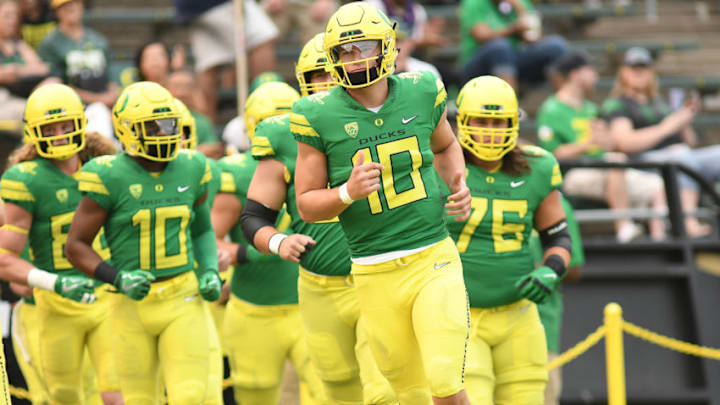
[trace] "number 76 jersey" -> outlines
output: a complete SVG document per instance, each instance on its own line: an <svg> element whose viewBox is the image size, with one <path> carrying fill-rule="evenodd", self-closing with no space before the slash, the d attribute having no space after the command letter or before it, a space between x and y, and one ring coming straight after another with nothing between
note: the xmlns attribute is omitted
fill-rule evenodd
<svg viewBox="0 0 720 405"><path fill-rule="evenodd" d="M514 287L515 282L534 269L532 253L528 243L534 226L535 212L542 201L553 191L561 187L562 179L558 164L552 154L534 146L521 146L530 169L531 173L513 176L499 170L490 172L476 165L468 164L466 182L472 195L471 214L467 221L459 222L449 219L448 228L452 237L456 242L463 266L465 280L471 307L484 308L506 305L522 298Z"/></svg>
<svg viewBox="0 0 720 405"><path fill-rule="evenodd" d="M194 218L194 206L205 194L212 176L210 166L205 157L195 151L181 150L175 160L169 162L163 172L151 173L126 154L120 154L95 158L83 166L79 179L79 188L83 195L93 200L105 209L108 214L104 227L107 241L116 267L122 270L141 269L151 271L159 278L180 274L193 269L194 263L190 225Z"/></svg>
<svg viewBox="0 0 720 405"><path fill-rule="evenodd" d="M328 179L331 187L339 186L349 179L352 169L360 154L364 154L364 162L378 162L384 166L381 176L381 188L364 199L354 202L339 217L353 258L372 256L393 251L413 249L437 242L447 237L443 216L443 202L433 164L434 157L430 144L431 135L443 115L447 96L442 82L429 72L412 72L388 77L389 94L387 100L377 113L369 110L357 102L340 86L295 101L290 118L290 130L297 141L310 145L327 155Z"/></svg>

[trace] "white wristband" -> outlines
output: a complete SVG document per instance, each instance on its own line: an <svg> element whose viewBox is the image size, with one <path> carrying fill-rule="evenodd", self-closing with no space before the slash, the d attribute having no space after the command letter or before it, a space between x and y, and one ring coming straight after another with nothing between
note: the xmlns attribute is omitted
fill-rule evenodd
<svg viewBox="0 0 720 405"><path fill-rule="evenodd" d="M274 254L278 254L280 246L283 240L289 236L281 233L277 233L273 235L272 235L268 243L268 250Z"/></svg>
<svg viewBox="0 0 720 405"><path fill-rule="evenodd" d="M349 194L347 188L347 182L342 184L339 188L339 197L344 204L348 205L352 204L355 200L352 199Z"/></svg>
<svg viewBox="0 0 720 405"><path fill-rule="evenodd" d="M27 278L27 282L28 286L42 289L51 291L55 291L55 284L58 277L56 274L53 274L46 271L35 268L32 268L28 274Z"/></svg>

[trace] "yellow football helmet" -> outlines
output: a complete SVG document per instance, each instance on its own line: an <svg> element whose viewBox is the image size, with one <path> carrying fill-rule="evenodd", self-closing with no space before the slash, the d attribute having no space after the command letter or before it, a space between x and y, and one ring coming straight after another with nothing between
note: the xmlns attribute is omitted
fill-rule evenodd
<svg viewBox="0 0 720 405"><path fill-rule="evenodd" d="M154 161L171 161L176 157L182 138L182 132L180 127L181 115L174 98L165 88L155 82L137 82L125 88L116 102L112 110L112 117L116 135L123 145L126 152L131 155L138 156Z"/></svg>
<svg viewBox="0 0 720 405"><path fill-rule="evenodd" d="M181 115L180 125L182 136L182 140L181 144L182 148L193 150L197 147L197 136L195 119L187 106L179 99L175 98L176 105Z"/></svg>
<svg viewBox="0 0 720 405"><path fill-rule="evenodd" d="M327 90L337 84L333 75L333 80L326 82L311 83L310 78L311 73L317 71L327 71L328 61L324 48L324 34L321 33L314 36L303 48L299 58L295 67L296 78L297 78L302 96L306 96L316 92Z"/></svg>
<svg viewBox="0 0 720 405"><path fill-rule="evenodd" d="M285 82L269 82L263 84L250 94L245 104L245 122L248 135L252 140L257 125L266 118L290 112L294 102L300 98L299 93Z"/></svg>
<svg viewBox="0 0 720 405"><path fill-rule="evenodd" d="M327 25L324 38L324 48L329 60L330 67L333 75L340 85L346 88L358 88L368 86L393 73L395 68L395 62L397 55L395 25L379 10L367 2L353 2L342 6L333 14ZM360 51L360 59L344 63L340 61L339 53L342 49L349 51L354 47ZM347 71L346 66L365 62L366 69L362 71L351 73ZM379 55L374 55L379 46ZM371 67L372 61L376 61L376 65Z"/></svg>
<svg viewBox="0 0 720 405"><path fill-rule="evenodd" d="M24 115L24 138L25 142L34 144L37 152L41 157L52 159L67 160L85 148L86 140L86 129L87 121L84 110L84 106L80 98L74 90L68 86L61 84L47 84L33 91L27 100ZM62 121L71 121L73 125L72 131L56 135L52 134L46 129L47 136L43 136L43 127Z"/></svg>
<svg viewBox="0 0 720 405"><path fill-rule="evenodd" d="M495 161L500 159L516 146L519 133L519 110L515 91L506 81L494 76L482 76L473 79L464 85L458 96L457 103L458 107L457 122L459 130L458 140L463 147L480 159L487 161ZM497 119L508 119L507 128L495 128L470 125L470 120L474 118Z"/></svg>

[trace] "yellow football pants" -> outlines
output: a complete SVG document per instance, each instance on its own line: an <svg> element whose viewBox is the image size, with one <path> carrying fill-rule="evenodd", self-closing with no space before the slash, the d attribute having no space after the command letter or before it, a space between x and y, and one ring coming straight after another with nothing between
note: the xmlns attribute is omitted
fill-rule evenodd
<svg viewBox="0 0 720 405"><path fill-rule="evenodd" d="M298 285L300 312L311 359L325 388L330 404L347 405L375 404L380 405L398 403L392 388L380 371L372 355L360 321L360 310L351 276L326 276L314 274L300 267L300 274Z"/></svg>
<svg viewBox="0 0 720 405"><path fill-rule="evenodd" d="M297 372L299 380L307 383L312 396L321 404L325 401L321 383L310 362L307 346L303 337L301 320L297 305L258 306L241 300L232 294L226 310L223 332L224 336L223 340L229 357L236 402L245 405L277 405L282 381L285 360L289 359Z"/></svg>
<svg viewBox="0 0 720 405"><path fill-rule="evenodd" d="M43 405L49 403L49 398L40 374L39 360L39 326L37 323L37 309L36 305L28 304L20 300L13 309L12 320L12 335L13 347L16 359L25 379L31 398L32 405Z"/></svg>
<svg viewBox="0 0 720 405"><path fill-rule="evenodd" d="M26 381L33 405L49 405L49 397L41 375L39 353L40 338L39 333L40 328L37 322L37 309L36 305L19 301L13 309L12 322L12 335L13 347L16 359ZM85 350L83 365L83 391L86 405L102 405L102 400L95 379L95 372L88 351Z"/></svg>
<svg viewBox="0 0 720 405"><path fill-rule="evenodd" d="M472 405L542 405L548 374L544 367L547 361L547 350L544 329L540 321L536 305L530 301L524 299L511 304L490 309L471 308L471 329L466 370L466 389Z"/></svg>
<svg viewBox="0 0 720 405"><path fill-rule="evenodd" d="M212 364L220 364L210 360L210 356L219 355L219 350L211 351L213 339L210 316L198 291L197 280L193 272L189 271L171 279L153 283L149 295L140 301L135 301L124 295L118 295L113 315L113 332L114 352L125 405L156 405L162 385L166 386L169 403L175 405L195 405L203 403L209 398L221 398L220 386L209 386ZM158 375L163 375L163 384L159 384Z"/></svg>
<svg viewBox="0 0 720 405"><path fill-rule="evenodd" d="M456 394L463 389L463 372L469 320L467 298L460 259L452 239L448 238L441 242L420 252L398 259L375 265L361 265L353 264L352 269L363 321L370 346L379 367L394 389L401 404L428 405L432 403L431 396L442 398Z"/></svg>
<svg viewBox="0 0 720 405"><path fill-rule="evenodd" d="M94 304L83 304L64 298L53 292L35 289L35 294L39 342L38 351L41 367L41 375L44 379L50 401L54 404L83 404L85 396L83 389L85 353L86 349L94 366L98 389L102 392L120 391L120 387L112 354L113 348L111 341L112 332L111 321L111 312L114 300L104 285L95 289L97 300Z"/></svg>

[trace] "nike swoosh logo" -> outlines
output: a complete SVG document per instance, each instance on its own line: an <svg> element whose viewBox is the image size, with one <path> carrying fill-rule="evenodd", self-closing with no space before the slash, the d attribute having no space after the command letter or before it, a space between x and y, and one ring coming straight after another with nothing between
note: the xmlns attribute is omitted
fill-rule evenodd
<svg viewBox="0 0 720 405"><path fill-rule="evenodd" d="M417 118L417 115L415 115L407 119L403 117L402 120L402 124L407 124L416 118Z"/></svg>
<svg viewBox="0 0 720 405"><path fill-rule="evenodd" d="M183 186L178 186L177 191L181 193L189 189L190 187L191 186L187 186L181 187Z"/></svg>
<svg viewBox="0 0 720 405"><path fill-rule="evenodd" d="M548 274L544 275L544 277L549 278L556 279L557 277L557 275L555 274Z"/></svg>
<svg viewBox="0 0 720 405"><path fill-rule="evenodd" d="M513 188L515 188L520 186L524 184L525 182L525 180L521 180L523 181L515 182L511 182L510 185Z"/></svg>
<svg viewBox="0 0 720 405"><path fill-rule="evenodd" d="M531 306L529 305L526 306L522 308L520 308L520 312L523 313L527 311L527 309Z"/></svg>
<svg viewBox="0 0 720 405"><path fill-rule="evenodd" d="M189 296L185 298L185 302L189 302L196 298L197 297L197 293L196 295Z"/></svg>
<svg viewBox="0 0 720 405"><path fill-rule="evenodd" d="M132 289L138 286L144 282L142 280L133 283L127 286L126 285L126 289Z"/></svg>
<svg viewBox="0 0 720 405"><path fill-rule="evenodd" d="M434 269L437 270L451 263L449 262L443 262L445 263L438 264L434 264Z"/></svg>

